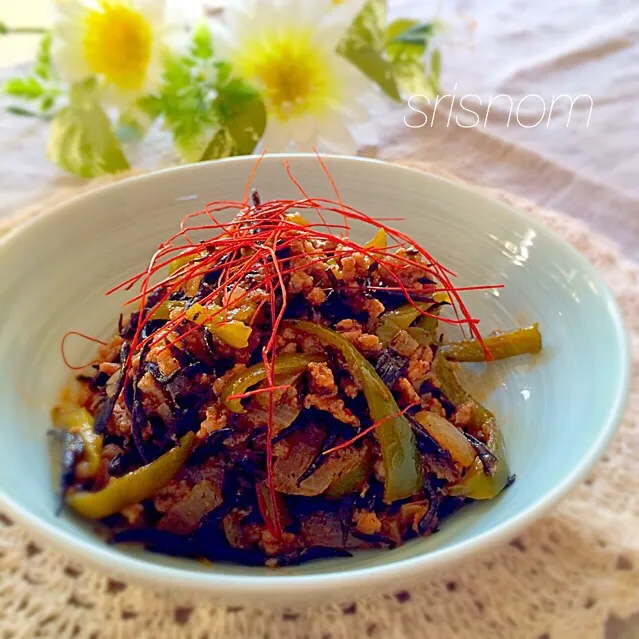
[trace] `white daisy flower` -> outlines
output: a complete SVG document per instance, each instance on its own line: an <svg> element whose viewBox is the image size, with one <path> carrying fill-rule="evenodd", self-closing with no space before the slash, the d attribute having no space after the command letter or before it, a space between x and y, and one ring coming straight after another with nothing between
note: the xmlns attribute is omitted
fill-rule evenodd
<svg viewBox="0 0 639 639"><path fill-rule="evenodd" d="M261 89L268 113L267 127L263 139L263 147L272 152L289 150L306 151L314 147L349 154L356 153L357 145L350 128L367 120L369 111L363 99L371 90L371 83L360 71L336 52L337 45L363 4L362 0L343 0L339 3L328 0L245 0L228 4L224 14L225 24L216 23L213 29L217 55L230 61L237 73Z"/></svg>
<svg viewBox="0 0 639 639"><path fill-rule="evenodd" d="M56 67L62 78L70 83L80 82L92 76L97 77L108 98L122 106L159 87L162 75L162 66L167 34L165 26L165 0L58 0L55 4L54 41L53 55Z"/></svg>

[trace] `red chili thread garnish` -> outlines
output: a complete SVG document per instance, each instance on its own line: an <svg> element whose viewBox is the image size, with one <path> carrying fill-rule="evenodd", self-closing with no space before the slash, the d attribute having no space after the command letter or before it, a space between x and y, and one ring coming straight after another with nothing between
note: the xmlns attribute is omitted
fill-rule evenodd
<svg viewBox="0 0 639 639"><path fill-rule="evenodd" d="M133 357L144 346L153 347L161 343L162 350L175 346L202 328L200 324L187 319L187 311L174 311L161 328L142 339L142 327L172 295L193 280L214 271L220 272L217 281L197 302L204 306L214 303L221 307L214 312L207 307L207 321L236 307L255 294L256 306L250 325L268 308L271 335L261 351L266 375L266 387L231 396L240 399L264 392L268 393L267 480L269 500L276 510L278 503L273 474L273 432L274 392L287 387L274 385L278 330L287 308L286 278L301 270L334 259L339 267L342 259L356 253L377 264L383 286L369 286L369 290L387 289L402 292L408 302L427 318L434 315L420 309L412 296L417 293L429 295L438 292L448 292L456 318L438 317L438 321L462 327L468 325L470 332L483 345L487 360L493 358L485 346L477 327L478 320L471 316L459 292L500 288L501 285L455 287L451 279L456 275L405 234L385 224L399 218L373 218L343 202L336 183L322 158L317 154L318 160L333 189L336 199L310 197L294 176L288 163L284 162L285 171L302 196L299 200L249 201L251 186L266 153L262 153L253 167L242 200L210 202L201 210L186 215L176 233L159 245L147 268L111 289L108 294L138 286L139 292L127 302L136 305L139 316L124 374L129 374ZM390 240L385 248L366 248L352 241L348 236L351 221L362 222L375 230L384 229ZM404 284L401 275L406 268L416 268L435 283L418 288ZM289 211L314 211L322 222L301 226L286 218ZM283 250L297 242L323 242L322 248L302 254L289 255ZM348 446L387 420L402 414L414 404L363 431L354 438L329 450L324 455ZM178 257L194 258L169 276L160 273ZM276 538L282 534L278 513L271 513ZM188 233L209 234L202 242L194 243ZM151 307L147 308L148 296L163 292ZM412 249L413 254L391 252L402 247ZM330 222L330 215L337 215L344 221L340 224ZM235 214L233 221L223 223L219 217ZM335 235L339 230L346 231L346 236Z"/></svg>
<svg viewBox="0 0 639 639"><path fill-rule="evenodd" d="M68 331L63 337L60 344L62 359L67 367L72 370L81 370L93 364L99 363L95 358L84 364L79 366L71 365L69 362L65 352L65 347L67 339L71 336L77 336L92 342L106 347L107 343L99 339L78 331Z"/></svg>
<svg viewBox="0 0 639 639"><path fill-rule="evenodd" d="M338 188L334 179L330 173L326 165L318 151L317 148L313 147L313 150L321 167L323 171L326 175L331 185L334 192L339 203L340 207L343 207L343 202ZM344 221L347 231L346 236L350 231L350 227L348 223L348 219L345 214L343 217Z"/></svg>
<svg viewBox="0 0 639 639"><path fill-rule="evenodd" d="M323 452L322 455L327 455L347 447L372 432L381 425L386 422L401 416L410 409L420 405L420 402L414 402L403 409L382 419L368 427L350 439Z"/></svg>
<svg viewBox="0 0 639 639"><path fill-rule="evenodd" d="M271 393L275 391L281 390L285 390L292 387L292 385L288 384L287 385L269 386L242 393L234 394L227 397L227 400L234 401L232 400L243 399L259 394L267 392Z"/></svg>

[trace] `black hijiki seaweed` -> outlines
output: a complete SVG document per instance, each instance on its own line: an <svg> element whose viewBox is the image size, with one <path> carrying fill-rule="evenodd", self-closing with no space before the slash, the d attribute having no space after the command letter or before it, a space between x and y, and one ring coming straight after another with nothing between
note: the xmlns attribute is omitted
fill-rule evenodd
<svg viewBox="0 0 639 639"><path fill-rule="evenodd" d="M142 463L139 453L136 448L132 448L117 455L108 463L108 474L113 477L122 475L140 466Z"/></svg>
<svg viewBox="0 0 639 639"><path fill-rule="evenodd" d="M119 358L122 365L120 371L118 380L111 395L108 395L102 403L95 417L94 424L94 429L96 433L103 434L112 415L115 406L122 391L125 379L124 364L128 357L130 350L130 345L126 342L121 345Z"/></svg>
<svg viewBox="0 0 639 639"><path fill-rule="evenodd" d="M151 457L146 448L142 432L148 423L147 417L142 402L142 394L137 385L145 373L145 360L150 346L147 343L142 349L140 353L138 370L134 378L129 381L133 390L130 391L132 400L131 413L131 433L134 444L142 460L146 464L151 461Z"/></svg>
<svg viewBox="0 0 639 639"><path fill-rule="evenodd" d="M376 370L381 379L388 388L392 388L397 381L406 374L409 361L407 357L401 355L390 349L384 348L380 354L375 365Z"/></svg>
<svg viewBox="0 0 639 639"><path fill-rule="evenodd" d="M419 536L424 536L433 531L437 526L439 518L439 510L442 499L441 493L436 487L435 483L427 476L424 482L424 490L429 502L429 508L426 514L422 517L417 526Z"/></svg>
<svg viewBox="0 0 639 639"><path fill-rule="evenodd" d="M233 429L229 428L222 428L210 434L204 442L194 452L187 461L187 466L197 466L202 464L209 459L218 455L223 451L224 443L233 433Z"/></svg>
<svg viewBox="0 0 639 639"><path fill-rule="evenodd" d="M67 489L75 484L75 465L80 458L84 450L83 440L79 434L56 428L48 430L48 435L58 440L61 445L61 454L60 463L61 467L60 478L60 491L58 503L56 509L56 515L60 514L64 503L64 497Z"/></svg>
<svg viewBox="0 0 639 639"><path fill-rule="evenodd" d="M376 546L381 545L385 545L392 549L396 546L396 542L386 536L377 533L371 534L363 533L355 529L350 531L351 535L356 538Z"/></svg>
<svg viewBox="0 0 639 639"><path fill-rule="evenodd" d="M337 323L342 320L347 319L353 319L359 322L365 322L368 317L368 313L364 311L356 311L347 304L347 298L339 289L333 288L328 293L324 302L318 307L322 315L333 323Z"/></svg>
<svg viewBox="0 0 639 639"><path fill-rule="evenodd" d="M484 473L488 476L494 475L499 461L498 457L491 452L485 444L470 434L471 433L464 432L464 434L475 450L484 468Z"/></svg>
<svg viewBox="0 0 639 639"><path fill-rule="evenodd" d="M337 441L340 435L340 430L332 430L327 433L322 443L320 450L303 473L297 480L297 486L300 486L300 484L316 472L321 465L325 462L327 456L323 453L333 447Z"/></svg>

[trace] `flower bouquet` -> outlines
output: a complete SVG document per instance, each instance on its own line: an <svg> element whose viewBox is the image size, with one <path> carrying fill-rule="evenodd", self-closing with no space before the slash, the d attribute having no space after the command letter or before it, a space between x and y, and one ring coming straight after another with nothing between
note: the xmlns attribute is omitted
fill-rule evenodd
<svg viewBox="0 0 639 639"><path fill-rule="evenodd" d="M439 25L400 18L388 24L386 0L243 0L225 9L220 20L209 20L188 29L178 28L168 19L164 0L57 0L54 27L43 35L35 63L28 74L8 80L2 90L20 102L8 107L13 114L49 120L48 159L70 173L88 178L129 168L122 142L141 142L151 126L159 125L169 132L181 161L194 162L252 153L259 146L270 151L319 149L352 155L358 149L352 128L368 119L372 91L398 103L410 94L436 95L438 88L441 55L433 40ZM12 29L0 24L0 34L10 35Z"/></svg>

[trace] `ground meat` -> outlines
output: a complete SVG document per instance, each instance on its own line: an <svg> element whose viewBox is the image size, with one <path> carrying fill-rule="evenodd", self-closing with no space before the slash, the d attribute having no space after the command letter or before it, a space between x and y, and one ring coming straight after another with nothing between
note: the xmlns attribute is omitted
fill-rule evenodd
<svg viewBox="0 0 639 639"><path fill-rule="evenodd" d="M335 328L340 335L349 341L365 355L376 355L383 349L379 338L375 335L364 333L361 324L355 320L351 319L347 319L339 322Z"/></svg>
<svg viewBox="0 0 639 639"><path fill-rule="evenodd" d="M456 425L461 426L468 426L472 424L473 410L473 406L469 403L465 403L458 406L453 416L452 420Z"/></svg>
<svg viewBox="0 0 639 639"><path fill-rule="evenodd" d="M433 275L427 267L421 254L415 255L408 255L405 249L401 248L396 251L397 256L405 259L399 259L389 256L386 261L387 264L390 268L379 269L382 281L391 286L397 286L397 277L407 288L418 290L423 288L422 278L433 279ZM405 262L406 257L412 261L421 264L419 266Z"/></svg>
<svg viewBox="0 0 639 639"><path fill-rule="evenodd" d="M318 306L325 302L326 298L326 294L323 289L318 287L314 287L307 296L307 300L314 306Z"/></svg>
<svg viewBox="0 0 639 639"><path fill-rule="evenodd" d="M132 420L131 415L125 405L122 396L117 401L107 427L107 431L112 434L123 437L129 437L131 432Z"/></svg>
<svg viewBox="0 0 639 639"><path fill-rule="evenodd" d="M278 349L278 354L294 354L298 352L298 346L296 342L289 342L289 343L285 345Z"/></svg>
<svg viewBox="0 0 639 639"><path fill-rule="evenodd" d="M94 489L98 490L107 485L110 478L109 473L109 465L112 459L123 452L122 448L114 444L106 444L102 450L100 462L98 468L98 470L94 479Z"/></svg>
<svg viewBox="0 0 639 639"><path fill-rule="evenodd" d="M304 408L314 407L320 410L326 411L330 413L341 422L355 426L359 426L359 420L345 405L343 400L333 396L322 396L310 393L304 398Z"/></svg>
<svg viewBox="0 0 639 639"><path fill-rule="evenodd" d="M143 399L146 410L157 410L162 405L166 403L166 399L163 391L153 376L150 372L146 372L142 377L138 383L138 388L144 395Z"/></svg>
<svg viewBox="0 0 639 639"><path fill-rule="evenodd" d="M334 378L333 373L326 363L322 362L313 362L308 365L309 377L309 387L312 393L320 395L327 395L336 396L338 390Z"/></svg>
<svg viewBox="0 0 639 639"><path fill-rule="evenodd" d="M422 399L422 407L426 410L430 412L435 413L443 417L446 417L446 412L441 403L438 399L426 397Z"/></svg>
<svg viewBox="0 0 639 639"><path fill-rule="evenodd" d="M357 276L356 262L353 256L348 256L341 258L340 262L341 268L341 274L343 282L347 283L351 282L355 280Z"/></svg>
<svg viewBox="0 0 639 639"><path fill-rule="evenodd" d="M430 362L423 360L411 360L408 366L407 377L416 389L419 388L427 376L430 370Z"/></svg>
<svg viewBox="0 0 639 639"><path fill-rule="evenodd" d="M412 338L408 332L404 330L400 330L394 337L391 342L390 347L396 352L406 357L411 357L416 352L419 347L418 342Z"/></svg>
<svg viewBox="0 0 639 639"><path fill-rule="evenodd" d="M99 371L108 375L111 376L119 372L120 368L120 364L108 362L102 362L99 366Z"/></svg>
<svg viewBox="0 0 639 639"><path fill-rule="evenodd" d="M355 346L364 354L370 356L379 354L382 349L382 345L377 335L363 333L356 341Z"/></svg>
<svg viewBox="0 0 639 639"><path fill-rule="evenodd" d="M385 310L384 305L378 300L374 298L366 298L363 304L363 308L369 315L369 322L371 327L375 325L377 319Z"/></svg>
<svg viewBox="0 0 639 639"><path fill-rule="evenodd" d="M137 503L130 506L124 508L120 513L122 515L127 519L129 525L134 526L138 525L142 522L144 513L144 508L141 504Z"/></svg>
<svg viewBox="0 0 639 639"><path fill-rule="evenodd" d="M399 391L400 395L400 402L405 406L415 403L420 401L420 397L411 383L405 377L401 377L397 382L396 386Z"/></svg>
<svg viewBox="0 0 639 639"><path fill-rule="evenodd" d="M310 335L304 335L301 341L301 351L307 354L319 353L324 354L326 350L322 343L317 337Z"/></svg>
<svg viewBox="0 0 639 639"><path fill-rule="evenodd" d="M217 402L206 407L205 416L206 414L205 420L201 423L200 428L196 435L198 439L205 439L214 431L222 429L227 426L228 412Z"/></svg>
<svg viewBox="0 0 639 639"><path fill-rule="evenodd" d="M363 330L362 325L357 321L353 319L344 319L337 323L335 327L335 330L343 335L346 333L356 332L356 337L362 334Z"/></svg>
<svg viewBox="0 0 639 639"><path fill-rule="evenodd" d="M166 377L170 376L173 373L181 368L180 364L176 358L172 355L168 349L165 349L164 340L162 343L150 351L147 357L147 361L157 363L161 374Z"/></svg>
<svg viewBox="0 0 639 639"><path fill-rule="evenodd" d="M298 542L295 534L283 532L280 538L278 539L269 531L267 529L263 529L261 535L260 545L263 551L267 555L273 555L288 554L298 549ZM270 565L267 560L266 566ZM277 565L276 560L273 565Z"/></svg>
<svg viewBox="0 0 639 639"><path fill-rule="evenodd" d="M100 346L98 350L98 357L100 361L104 361L111 362L117 359L122 345L124 341L119 335L116 335L108 344Z"/></svg>
<svg viewBox="0 0 639 639"><path fill-rule="evenodd" d="M297 270L291 274L288 284L288 291L293 294L298 293L309 293L312 289L314 285L313 277L301 270Z"/></svg>
<svg viewBox="0 0 639 639"><path fill-rule="evenodd" d="M346 375L342 377L340 384L342 390L347 397L354 399L358 394L361 388L357 381L349 375Z"/></svg>
<svg viewBox="0 0 639 639"><path fill-rule="evenodd" d="M381 529L382 525L381 522L375 513L367 511L360 510L354 512L353 519L356 529L360 532L367 535L372 535L378 533Z"/></svg>

